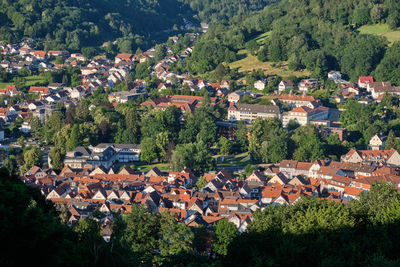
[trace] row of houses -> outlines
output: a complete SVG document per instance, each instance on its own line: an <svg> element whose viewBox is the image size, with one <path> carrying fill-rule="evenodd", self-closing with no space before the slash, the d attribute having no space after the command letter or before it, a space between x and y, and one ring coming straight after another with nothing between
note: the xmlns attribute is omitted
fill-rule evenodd
<svg viewBox="0 0 400 267"><path fill-rule="evenodd" d="M339 162L318 160L314 162L300 162L292 160L285 160L276 164L265 165L262 170L255 171L244 180L236 179L225 170L203 174L207 182L205 186L199 190L192 188L198 178L187 168L179 172L163 171L155 168L145 173L137 172L126 166L119 170L114 165L108 166L101 164L96 165L90 164L80 165L66 164L63 170L58 174L51 170L45 171L35 166L21 177L25 184L39 188L46 197L57 205L67 207L68 221L72 224L87 217L95 210L102 212L105 216L104 227L113 220L113 214L131 211L133 205L144 205L153 212L168 211L176 215L177 220L194 227L201 225L208 227L225 218L236 225L240 231L246 231L248 225L252 220L254 211L273 205L292 205L304 197L323 198L332 201L346 203L352 199L357 200L362 192L369 191L375 182L388 182L400 189L400 174L397 168L400 164L400 155L396 150L380 151L351 151ZM117 146L113 144L102 144L91 149L93 155L97 155ZM109 234L103 233L105 240L109 238L111 229L107 228ZM356 153L359 157L353 157Z"/></svg>

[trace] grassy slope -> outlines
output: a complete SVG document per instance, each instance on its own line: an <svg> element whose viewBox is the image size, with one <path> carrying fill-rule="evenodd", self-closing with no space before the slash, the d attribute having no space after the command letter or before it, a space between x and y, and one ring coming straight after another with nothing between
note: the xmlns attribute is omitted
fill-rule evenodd
<svg viewBox="0 0 400 267"><path fill-rule="evenodd" d="M309 73L306 71L301 72L299 71L290 71L287 66L287 62L283 62L280 64L275 64L276 66L272 66L273 62L262 62L258 61L257 57L252 55L245 49L238 51L239 60L231 63L229 65L230 68L239 68L239 72L251 71L253 70L262 69L266 75L278 75L283 77L287 77L292 75L297 76L303 76ZM271 32L267 32L260 35L255 38L259 45L264 46L266 39L270 36Z"/></svg>
<svg viewBox="0 0 400 267"><path fill-rule="evenodd" d="M247 152L233 156L221 156L223 155L214 156L217 162L217 168L232 167L243 167L250 163L251 162L247 159L248 157L248 153ZM221 157L224 157L224 161L222 161Z"/></svg>
<svg viewBox="0 0 400 267"><path fill-rule="evenodd" d="M156 167L160 170L170 170L170 165L166 163L147 164L145 162L139 161L141 162L135 162L131 165L130 166L131 168L146 172Z"/></svg>
<svg viewBox="0 0 400 267"><path fill-rule="evenodd" d="M374 25L365 25L359 28L358 31L362 34L368 34L380 36L383 36L387 38L390 44L392 44L396 41L400 41L400 30L390 30L387 24L376 24Z"/></svg>

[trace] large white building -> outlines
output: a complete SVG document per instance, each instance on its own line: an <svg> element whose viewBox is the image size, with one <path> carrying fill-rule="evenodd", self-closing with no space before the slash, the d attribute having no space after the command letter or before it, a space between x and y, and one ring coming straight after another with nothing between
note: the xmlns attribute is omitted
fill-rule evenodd
<svg viewBox="0 0 400 267"><path fill-rule="evenodd" d="M237 121L245 121L246 123L250 123L257 118L265 119L270 118L276 117L276 118L280 119L280 114L281 114L279 106L266 105L246 104L239 104L231 103L228 109L228 120L232 122Z"/></svg>
<svg viewBox="0 0 400 267"><path fill-rule="evenodd" d="M310 108L305 106L303 106L294 109L290 111L282 116L282 122L283 126L287 126L290 120L294 121L303 126L307 124L307 123L311 121L322 120L327 120L329 115L329 108L321 106L318 107L313 109Z"/></svg>
<svg viewBox="0 0 400 267"><path fill-rule="evenodd" d="M288 104L291 108L295 108L303 106L306 106L310 108L314 108L321 105L318 99L317 101L313 96L301 95L289 94L286 94L282 95L277 98L280 102Z"/></svg>
<svg viewBox="0 0 400 267"><path fill-rule="evenodd" d="M108 169L108 168L112 167L115 162L124 162L139 161L141 151L138 145L130 144L117 144L103 143L94 147L90 146L89 148L82 147L78 147L73 151L67 152L66 156L64 160L64 164L69 166L73 168L83 168L89 166L93 168L100 166L102 166Z"/></svg>

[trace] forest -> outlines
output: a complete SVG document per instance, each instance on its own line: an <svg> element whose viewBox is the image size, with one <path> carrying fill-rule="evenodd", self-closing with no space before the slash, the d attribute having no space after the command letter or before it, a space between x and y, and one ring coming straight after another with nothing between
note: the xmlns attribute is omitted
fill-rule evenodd
<svg viewBox="0 0 400 267"><path fill-rule="evenodd" d="M392 184L374 184L370 192L361 194L360 201L354 200L345 205L328 200L313 198L303 198L293 205L269 206L255 212L254 219L249 225L246 232L240 233L233 224L224 219L219 221L212 227L189 227L175 220L174 216L166 212L152 213L143 206L132 205L132 211L122 215L114 214L116 218L111 226L113 231L110 242L105 242L101 236L99 220L102 215L98 212L94 212L87 218L76 223L72 228L68 227L65 212L56 209L51 202L45 200L38 189L24 185L17 177L8 175L8 170L1 168L0 173L0 221L2 225L0 232L4 246L0 253L0 261L7 266L20 266L27 257L33 266L150 266L154 264L166 266L343 266L398 266L400 262L398 247L400 215L400 194Z"/></svg>
<svg viewBox="0 0 400 267"><path fill-rule="evenodd" d="M16 1L0 1L0 40L14 43L25 38L33 38L39 40L45 50L66 49L73 51L78 51L83 47L100 45L106 41L113 41L119 38L131 41L131 50L135 51L140 47L148 47L152 40L157 40L168 37L166 30L180 30L183 23L183 17L190 17L192 11L175 0L148 0L144 1L132 0L109 0L91 1L69 0L20 0Z"/></svg>
<svg viewBox="0 0 400 267"><path fill-rule="evenodd" d="M288 63L289 69L294 71L304 69L309 70L314 78L324 78L328 70L341 70L350 81L356 81L358 76L373 75L384 80L393 79L391 83L399 85L399 81L394 77L398 64L394 54L398 53L399 45L391 46L384 37L359 34L357 29L363 25L381 23L387 23L392 30L400 26L400 17L398 11L400 7L400 1L284 1L266 6L263 10L255 11L245 15L238 15L231 18L229 22L215 23L196 45L192 55L188 60L186 66L187 70L200 74L213 70L221 63L228 63L236 60L235 54L242 49L246 49L256 55L259 61L279 62L284 61ZM218 50L225 51L222 57L219 52L215 57L205 50L207 46L216 46ZM263 45L258 44L254 39L262 33L270 33Z"/></svg>

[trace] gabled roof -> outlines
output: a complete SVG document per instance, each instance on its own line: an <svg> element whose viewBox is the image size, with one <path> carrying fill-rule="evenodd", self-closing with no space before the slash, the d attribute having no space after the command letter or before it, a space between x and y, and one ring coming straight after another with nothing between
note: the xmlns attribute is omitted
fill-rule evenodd
<svg viewBox="0 0 400 267"><path fill-rule="evenodd" d="M301 101L307 101L311 102L316 100L313 96L301 95L288 94L284 94L280 96L277 98L280 100Z"/></svg>
<svg viewBox="0 0 400 267"><path fill-rule="evenodd" d="M372 76L360 76L359 78L359 82L362 83L367 83L365 82L369 83L373 83L374 81Z"/></svg>
<svg viewBox="0 0 400 267"><path fill-rule="evenodd" d="M311 112L312 110L312 109L306 106L303 106L296 108L288 112L293 113L307 113L307 114Z"/></svg>

